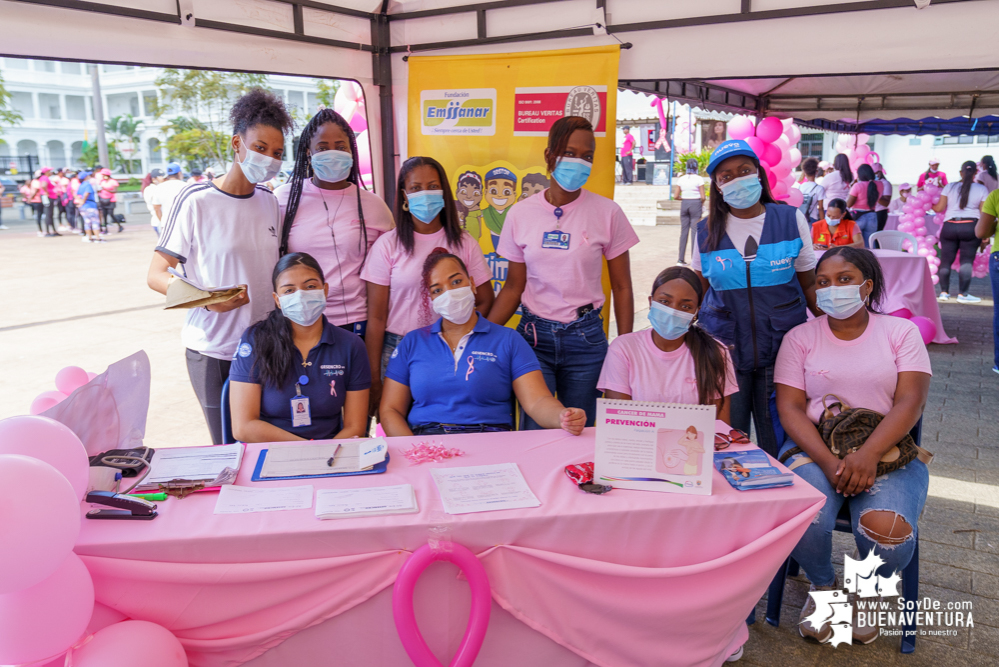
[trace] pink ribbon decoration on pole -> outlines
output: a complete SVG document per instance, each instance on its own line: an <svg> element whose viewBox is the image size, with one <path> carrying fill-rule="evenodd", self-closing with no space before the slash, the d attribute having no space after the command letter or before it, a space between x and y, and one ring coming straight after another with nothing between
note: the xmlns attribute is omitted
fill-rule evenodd
<svg viewBox="0 0 999 667"><path fill-rule="evenodd" d="M662 101L659 97L654 97L651 106L657 109L660 122L660 127L658 139L653 146L657 149L662 149L667 152L671 150L668 139L667 130L668 125L665 113L662 105Z"/></svg>
<svg viewBox="0 0 999 667"><path fill-rule="evenodd" d="M432 562L440 560L455 563L465 575L471 588L471 606L468 624L460 645L450 663L450 667L471 667L479 652L488 627L491 608L491 590L485 569L473 553L465 547L456 543L450 543L450 550L434 550L427 543L417 549L405 562L399 572L393 590L393 615L398 634L405 650L416 667L443 667L427 645L416 623L413 601L413 595L416 582L423 572Z"/></svg>

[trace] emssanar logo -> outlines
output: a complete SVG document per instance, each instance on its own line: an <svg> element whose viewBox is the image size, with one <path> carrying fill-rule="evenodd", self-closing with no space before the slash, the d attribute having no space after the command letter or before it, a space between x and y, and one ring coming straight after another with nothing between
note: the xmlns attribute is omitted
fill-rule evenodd
<svg viewBox="0 0 999 667"><path fill-rule="evenodd" d="M425 90L420 93L422 135L432 135L491 136L495 134L496 122L496 89L449 89L447 90Z"/></svg>

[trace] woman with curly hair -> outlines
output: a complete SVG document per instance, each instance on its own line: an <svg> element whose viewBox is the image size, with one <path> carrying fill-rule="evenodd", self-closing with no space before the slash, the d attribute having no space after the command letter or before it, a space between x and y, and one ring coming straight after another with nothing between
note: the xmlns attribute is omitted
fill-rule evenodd
<svg viewBox="0 0 999 667"><path fill-rule="evenodd" d="M325 314L330 323L364 337L366 332L368 303L365 284L360 275L369 251L379 237L394 227L392 214L381 198L363 188L357 161L358 149L354 133L344 118L331 108L319 109L299 136L295 167L289 182L274 190L282 212L281 253L309 252L325 270L325 281L329 288Z"/></svg>
<svg viewBox="0 0 999 667"><path fill-rule="evenodd" d="M231 142L235 165L223 177L191 184L178 193L166 220L148 272L147 283L153 289L165 295L170 282L177 278L169 272L174 269L198 284L210 287L239 285L245 289L227 301L189 310L182 334L190 380L201 405L214 443L221 444L221 393L242 333L253 323L263 319L275 307L269 275L278 258L280 219L277 199L264 184L280 171L286 136L294 124L283 102L270 92L257 87L238 99L229 113L233 128ZM239 354L251 353L240 346Z"/></svg>

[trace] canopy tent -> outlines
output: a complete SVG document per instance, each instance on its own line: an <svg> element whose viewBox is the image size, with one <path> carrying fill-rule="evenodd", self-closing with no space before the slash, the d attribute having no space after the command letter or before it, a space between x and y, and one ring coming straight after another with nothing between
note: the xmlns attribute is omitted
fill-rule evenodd
<svg viewBox="0 0 999 667"><path fill-rule="evenodd" d="M354 79L361 83L367 95L377 189L391 191L398 160L406 154L407 55L510 52L622 43L619 75L621 87L665 96L701 109L853 122L884 118L999 112L999 78L991 45L999 13L999 3L982 0L934 0L926 9L916 9L912 0L660 0L176 0L0 0L4 32L0 55L140 65L222 69Z"/></svg>
<svg viewBox="0 0 999 667"><path fill-rule="evenodd" d="M877 135L932 135L936 136L951 135L979 135L990 137L999 143L999 116L994 115L986 116L960 116L952 118L929 117L918 119L903 118L885 119L877 119L855 123L822 119L800 122L799 124L818 129L842 133Z"/></svg>

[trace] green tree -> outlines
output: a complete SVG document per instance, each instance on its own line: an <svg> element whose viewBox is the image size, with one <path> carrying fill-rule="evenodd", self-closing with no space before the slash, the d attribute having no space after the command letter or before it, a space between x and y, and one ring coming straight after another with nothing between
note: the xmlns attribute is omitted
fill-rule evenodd
<svg viewBox="0 0 999 667"><path fill-rule="evenodd" d="M0 74L0 134L3 134L3 126L12 126L16 125L23 119L20 113L10 107L11 98L11 94L6 90L2 74Z"/></svg>
<svg viewBox="0 0 999 667"><path fill-rule="evenodd" d="M79 162L91 169L100 162L97 141L93 143L89 143L82 152ZM111 165L123 165L125 161L115 144L112 143L108 145L108 155Z"/></svg>
<svg viewBox="0 0 999 667"><path fill-rule="evenodd" d="M333 108L335 95L339 89L341 81L337 80L316 79L317 98L318 104L328 108Z"/></svg>
<svg viewBox="0 0 999 667"><path fill-rule="evenodd" d="M222 133L212 133L203 123L196 119L181 116L173 119L164 129L168 158L172 161L182 162L188 171L195 167L203 169L210 165L215 154L214 147L228 142L230 136Z"/></svg>
<svg viewBox="0 0 999 667"><path fill-rule="evenodd" d="M181 129L176 131L187 132L197 131L196 137L191 135L177 142L178 146L197 147L198 153L185 155L189 159L200 159L206 153L209 161L217 163L227 170L230 156L230 137L228 117L231 106L238 97L253 88L266 88L264 75L243 73L167 68L155 81L159 94L159 102L156 107L157 117L161 117L167 113L179 113L200 123L202 127ZM170 135L166 140L169 148Z"/></svg>
<svg viewBox="0 0 999 667"><path fill-rule="evenodd" d="M127 173L133 173L133 168L138 161L141 166L141 161L132 159L140 152L139 128L144 122L134 118L130 113L113 117L105 122L106 131L112 136L112 142L109 146L109 159L121 169ZM124 159L123 152L123 145L133 149L129 159ZM110 150L112 145L116 148L117 159L111 157Z"/></svg>

